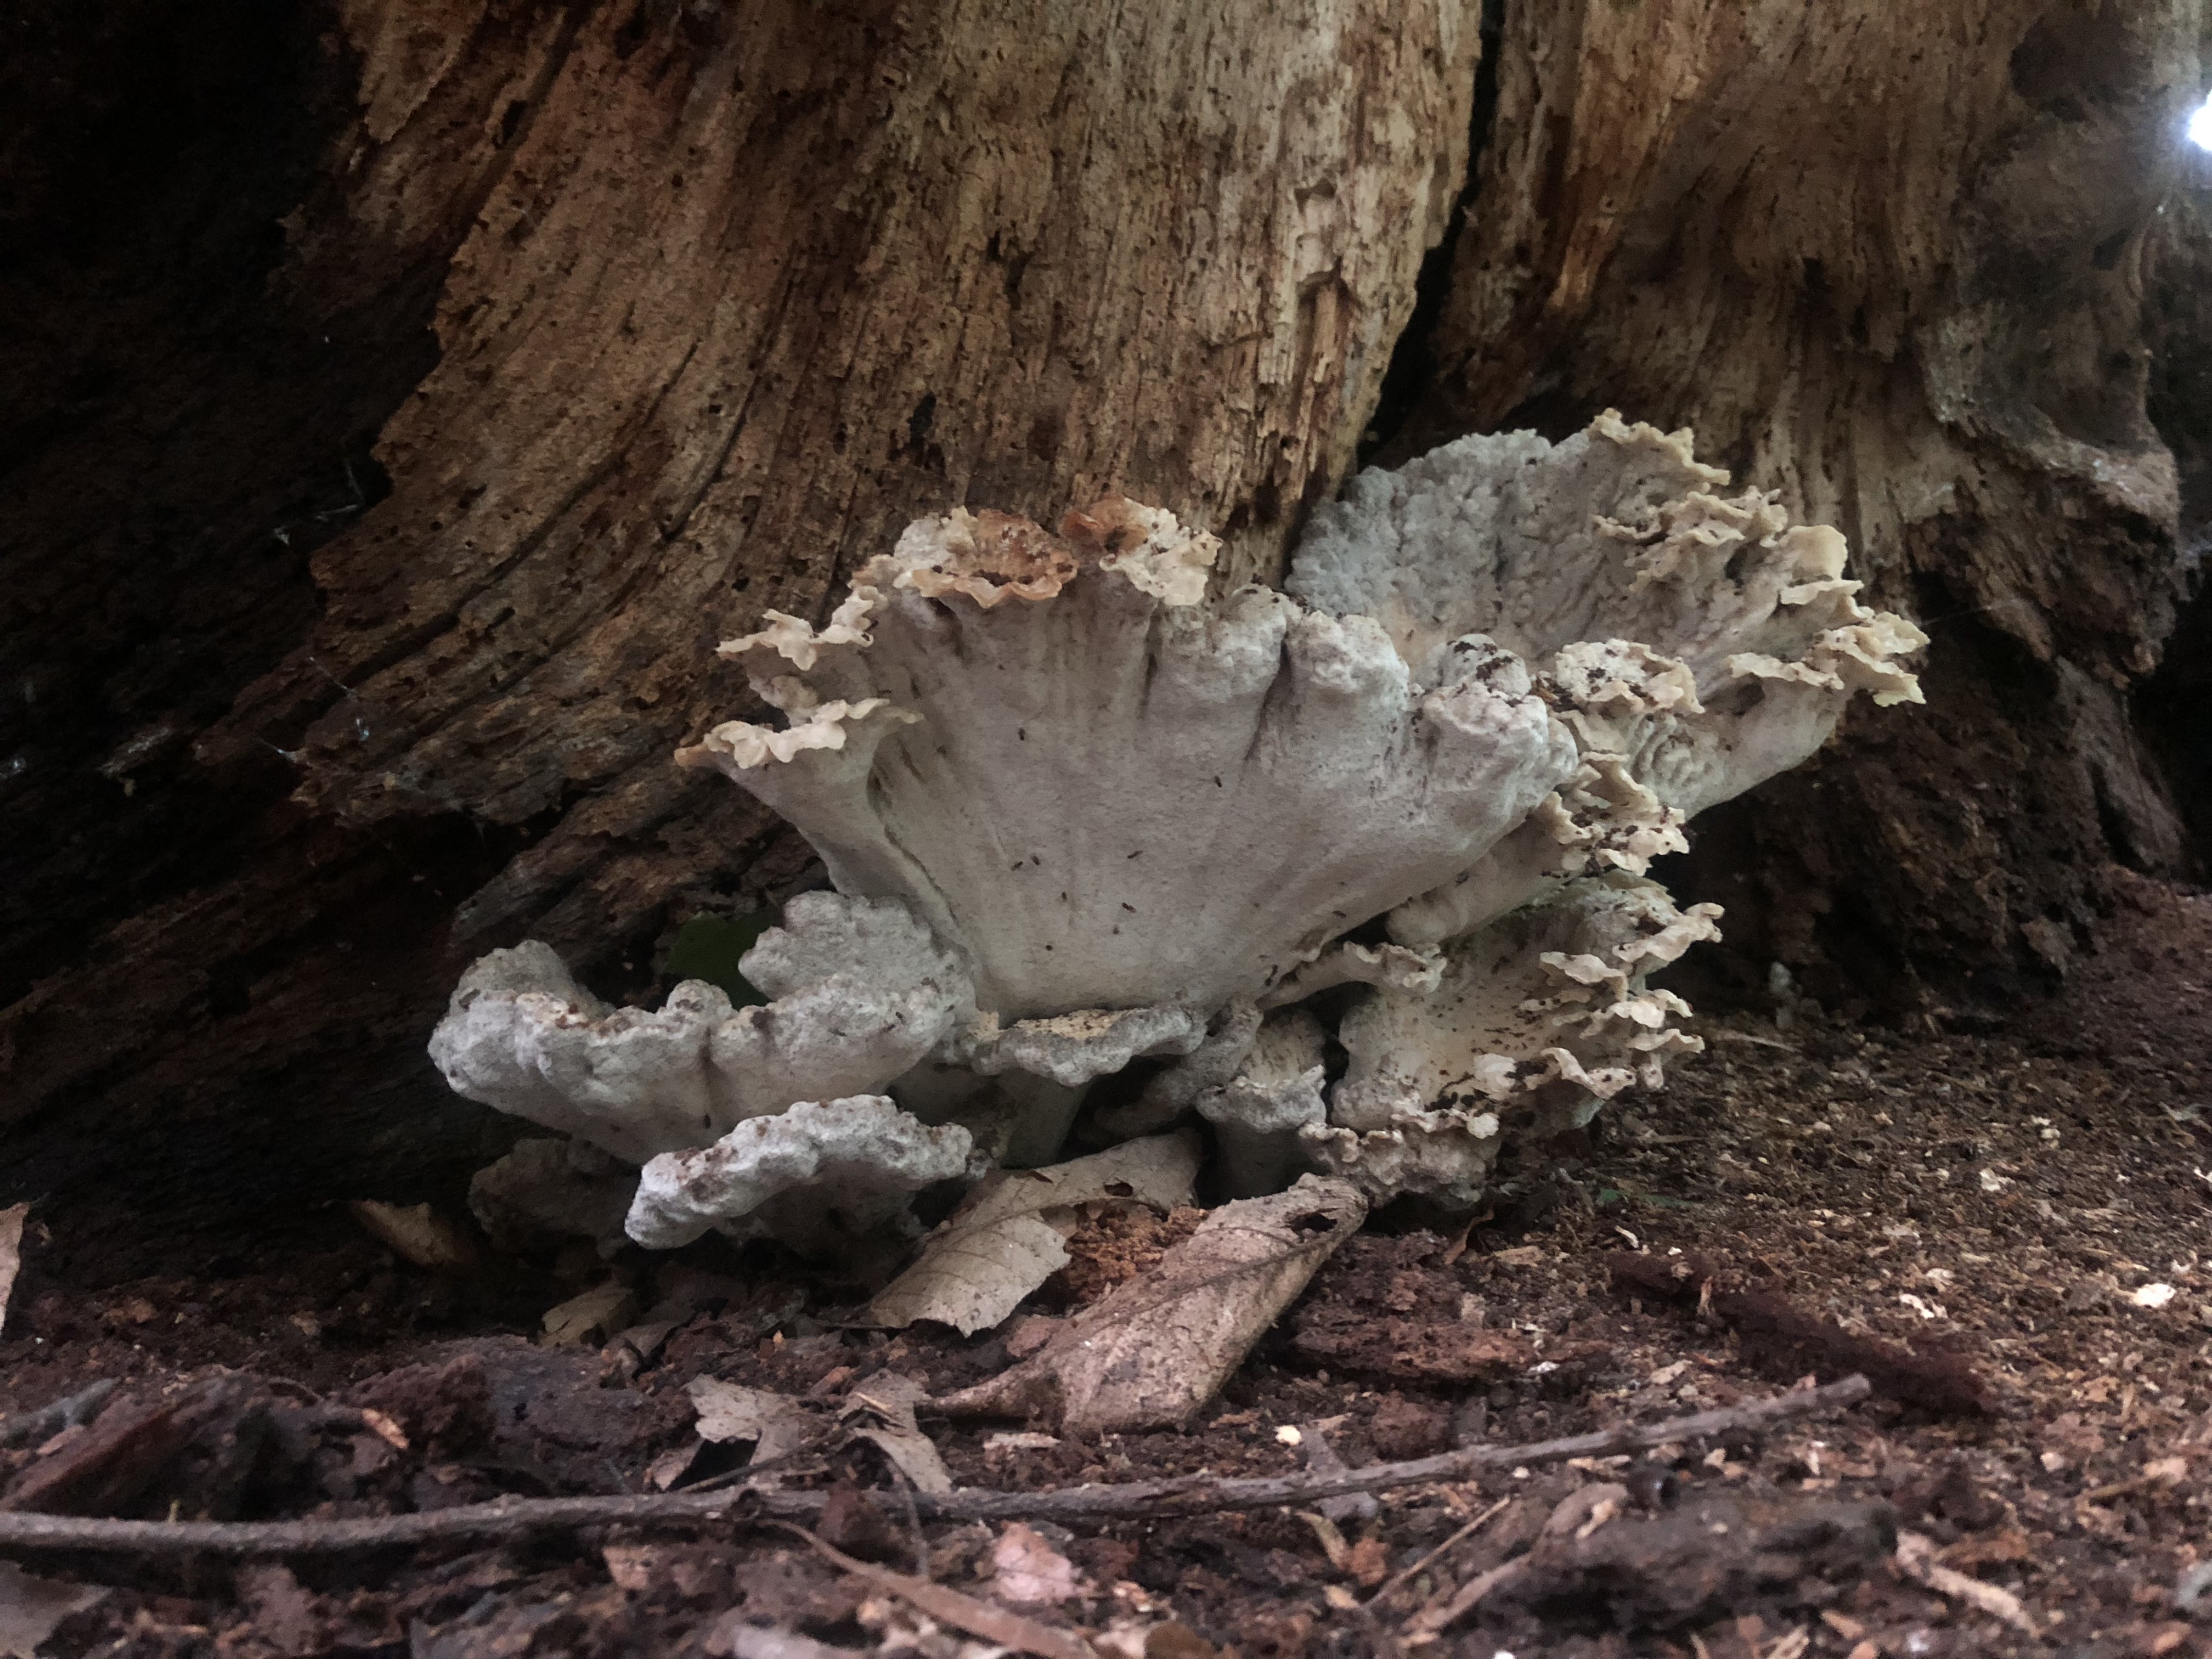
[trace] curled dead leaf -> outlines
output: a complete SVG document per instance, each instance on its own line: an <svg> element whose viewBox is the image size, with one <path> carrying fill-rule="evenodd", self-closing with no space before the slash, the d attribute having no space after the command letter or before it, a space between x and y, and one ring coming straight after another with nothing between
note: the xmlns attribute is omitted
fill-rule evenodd
<svg viewBox="0 0 2212 1659"><path fill-rule="evenodd" d="M755 1443L753 1462L764 1463L789 1455L804 1446L817 1432L817 1420L793 1400L772 1391L752 1389L709 1377L696 1377L685 1387L697 1413L696 1431L701 1440L721 1443L747 1441Z"/></svg>
<svg viewBox="0 0 2212 1659"><path fill-rule="evenodd" d="M1152 1269L1066 1320L1037 1353L982 1383L941 1399L939 1407L956 1416L1042 1416L1080 1431L1121 1431L1182 1424L1208 1401L1253 1345L1366 1215L1365 1200L1349 1182L1309 1176L1287 1192L1221 1206Z"/></svg>
<svg viewBox="0 0 2212 1659"><path fill-rule="evenodd" d="M99 1602L111 1592L105 1587L77 1585L33 1577L11 1563L0 1562L0 1654L6 1659L32 1659L64 1620Z"/></svg>
<svg viewBox="0 0 2212 1659"><path fill-rule="evenodd" d="M919 1492L937 1494L952 1492L954 1483L934 1443L918 1427L915 1404L927 1398L927 1391L911 1377L884 1371L853 1389L840 1418L851 1438L873 1443Z"/></svg>
<svg viewBox="0 0 2212 1659"><path fill-rule="evenodd" d="M925 1318L951 1325L965 1335L997 1325L1070 1257L1062 1240L1076 1206L1103 1201L1135 1202L1164 1212L1188 1201L1202 1152L1197 1136L1187 1132L1128 1141L1097 1154L1036 1170L1000 1170L979 1184L929 1238L919 1260L872 1299L868 1313L884 1325L898 1328Z"/></svg>

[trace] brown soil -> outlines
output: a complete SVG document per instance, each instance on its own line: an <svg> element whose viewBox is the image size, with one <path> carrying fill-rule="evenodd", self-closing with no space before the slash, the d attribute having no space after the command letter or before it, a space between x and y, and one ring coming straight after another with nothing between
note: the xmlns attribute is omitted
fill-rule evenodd
<svg viewBox="0 0 2212 1659"><path fill-rule="evenodd" d="M1668 1416L1863 1367L1878 1390L1862 1407L1747 1443L1682 1446L1646 1464L1551 1468L1453 1488L1415 1488L1314 1516L1272 1512L1040 1533L1081 1572L1085 1594L1037 1617L1098 1630L1133 1616L1174 1620L1143 1650L1152 1659L1359 1653L1757 1656L2200 1653L2204 1644L2174 1589L2201 1557L2212 1479L2211 1025L2203 1012L2212 897L2130 881L2102 953L2081 963L2062 1000L2012 1019L1938 1018L1910 1033L1850 1025L1803 1003L1708 1024L1711 1052L1660 1093L1618 1102L1593 1139L1517 1170L1494 1213L1464 1237L1371 1231L1348 1244L1193 1431L991 1447L992 1427L922 1419L957 1483L1027 1489L1183 1472L1283 1473L1323 1441L1348 1464ZM1002 1368L1021 1334L868 1333L833 1322L854 1292L751 1253L621 1261L641 1310L628 1338L601 1351L532 1346L544 1310L605 1275L594 1261L501 1264L456 1280L406 1267L333 1215L321 1242L177 1241L173 1270L117 1279L63 1214L34 1219L0 1352L0 1405L23 1411L110 1376L131 1396L94 1427L1 1455L24 1493L133 1410L171 1436L126 1495L83 1499L126 1515L367 1515L516 1494L643 1491L656 1460L692 1442L686 1382L704 1374L834 1404L888 1370L941 1393ZM26 1555L33 1572L111 1589L43 1650L58 1655L626 1655L731 1652L732 1618L855 1650L961 1651L783 1534L738 1524L234 1568ZM793 1477L858 1487L826 1524L851 1552L913 1571L917 1543L878 1452L863 1447ZM2041 1638L1901 1576L1890 1557L1899 1531L1925 1537L1941 1565L2018 1597ZM932 1577L985 1596L997 1528L947 1524L920 1529ZM1097 1293L1175 1232L1087 1241L1080 1273L1043 1293L1051 1312ZM1438 1637L1407 1638L1404 1621L1524 1553L1528 1566ZM1356 1605L1500 1499L1504 1509L1370 1612ZM1630 1494L1580 1540L1546 1518L1582 1519L1618 1478ZM706 1447L680 1480L725 1472L735 1460ZM371 1407L402 1441L368 1431L335 1406Z"/></svg>

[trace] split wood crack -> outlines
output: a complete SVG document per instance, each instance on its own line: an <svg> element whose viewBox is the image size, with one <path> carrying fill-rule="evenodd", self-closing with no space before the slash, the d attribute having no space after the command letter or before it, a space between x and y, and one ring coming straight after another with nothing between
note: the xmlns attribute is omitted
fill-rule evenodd
<svg viewBox="0 0 2212 1659"><path fill-rule="evenodd" d="M1025 1492L974 1487L913 1497L916 1511L924 1519L1092 1521L1156 1518L1311 1503L1341 1495L1467 1480L1486 1472L1650 1449L1665 1444L1748 1431L1846 1407L1869 1394L1867 1378L1856 1374L1830 1384L1681 1417L1516 1446L1476 1446L1415 1460L1262 1477L1189 1476ZM503 1500L391 1516L239 1522L152 1521L0 1512L0 1549L103 1551L142 1555L289 1556L345 1553L461 1539L501 1539L593 1526L811 1519L826 1502L826 1493L743 1485L708 1492Z"/></svg>

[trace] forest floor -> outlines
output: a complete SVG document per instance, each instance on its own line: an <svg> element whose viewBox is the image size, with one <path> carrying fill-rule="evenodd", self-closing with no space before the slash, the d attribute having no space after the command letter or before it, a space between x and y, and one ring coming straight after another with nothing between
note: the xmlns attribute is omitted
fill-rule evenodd
<svg viewBox="0 0 2212 1659"><path fill-rule="evenodd" d="M2130 881L2100 952L2079 965L2062 1000L2007 1018L1924 1017L1915 1031L1850 1025L1809 1008L1707 1022L1708 1055L1678 1066L1666 1091L1618 1101L1598 1134L1467 1235L1368 1231L1344 1247L1188 1431L1092 1437L919 1418L958 1485L1026 1491L1186 1473L1285 1474L1332 1454L1350 1466L1680 1415L1865 1369L1876 1389L1863 1404L1751 1436L1661 1447L1649 1457L1545 1464L1319 1506L1063 1528L919 1522L878 1440L834 1436L790 1464L789 1486L839 1489L817 1529L845 1552L960 1593L931 1613L734 1504L721 1521L246 1562L18 1551L0 1569L0 1655L739 1655L741 1659L1001 1653L974 1610L1011 1607L1041 1626L1090 1632L1109 1659L1298 1659L1341 1654L1681 1656L1681 1659L1913 1659L1951 1654L2171 1655L2205 1652L2212 1493L2212 897ZM405 1265L333 1212L323 1238L179 1249L164 1273L119 1279L91 1264L115 1258L34 1218L0 1348L0 1407L21 1414L105 1378L120 1382L100 1419L0 1453L1 1506L168 1518L378 1516L519 1495L641 1492L728 1475L742 1443L702 1443L687 1383L702 1376L788 1395L830 1425L903 1376L935 1395L1005 1367L1022 1326L969 1338L840 1327L853 1295L753 1255L710 1249L625 1262L635 1322L606 1345L545 1346L542 1315L605 1271L499 1264L440 1275ZM1061 1312L1144 1257L1144 1230L1101 1224L1042 1304ZM1505 1369L1469 1331L1513 1332L1540 1360Z"/></svg>

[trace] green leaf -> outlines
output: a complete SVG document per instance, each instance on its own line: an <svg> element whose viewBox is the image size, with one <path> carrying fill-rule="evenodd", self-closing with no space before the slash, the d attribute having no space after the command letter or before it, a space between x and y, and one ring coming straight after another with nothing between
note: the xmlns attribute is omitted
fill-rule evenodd
<svg viewBox="0 0 2212 1659"><path fill-rule="evenodd" d="M745 979L739 969L742 956L779 919L775 912L763 911L734 920L704 915L694 917L679 927L671 945L663 969L672 980L704 980L722 989L736 1006L763 1004L769 1000Z"/></svg>

